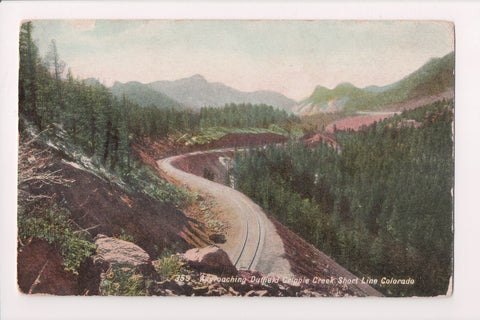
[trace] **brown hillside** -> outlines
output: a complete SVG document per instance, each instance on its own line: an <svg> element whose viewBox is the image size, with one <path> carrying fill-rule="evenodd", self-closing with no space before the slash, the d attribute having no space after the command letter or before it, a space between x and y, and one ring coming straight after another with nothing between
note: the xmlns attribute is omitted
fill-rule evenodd
<svg viewBox="0 0 480 320"><path fill-rule="evenodd" d="M165 248L174 246L179 250L184 250L200 244L204 244L207 238L196 221L188 217L181 211L171 205L162 203L145 195L126 191L114 183L105 180L85 170L79 168L74 165L62 161L58 161L50 167L49 171L58 171L64 178L74 180L70 185L54 184L30 191L35 194L44 194L53 195L64 206L71 211L72 218L80 228L87 229L93 237L100 233L110 236L119 236L123 233L132 236L135 243L144 249L153 258L159 256Z"/></svg>

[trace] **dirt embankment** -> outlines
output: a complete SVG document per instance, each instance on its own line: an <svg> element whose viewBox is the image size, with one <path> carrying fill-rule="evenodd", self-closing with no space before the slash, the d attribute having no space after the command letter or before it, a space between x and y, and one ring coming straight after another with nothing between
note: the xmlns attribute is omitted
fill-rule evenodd
<svg viewBox="0 0 480 320"><path fill-rule="evenodd" d="M315 134L311 137L303 139L304 143L311 147L314 147L318 145L323 142L323 143L327 143L330 147L337 148L338 146L337 142L336 141L336 136L333 132L329 132L325 131L320 133Z"/></svg>
<svg viewBox="0 0 480 320"><path fill-rule="evenodd" d="M141 163L145 164L159 176L172 183L179 183L167 175L157 165L157 161L168 156L203 150L260 145L283 142L289 139L285 136L269 133L261 133L259 134L228 134L220 139L204 145L184 146L186 145L176 143L172 140L153 141L149 139L145 139L134 144L133 148L134 154L134 158ZM229 222L222 218L223 217L214 207L214 200L205 195L199 199L194 200L188 207L182 209L185 215L196 223L192 228L205 236L208 241L199 246L215 242L215 237L223 237L225 230L229 228ZM233 151L224 153L225 161L222 162L217 154L200 154L194 157L184 157L185 161L180 161L175 164L182 170L202 177L206 177L213 181L223 184L225 184L227 177L227 169L229 158L233 158ZM206 212L210 213L207 218Z"/></svg>
<svg viewBox="0 0 480 320"><path fill-rule="evenodd" d="M203 145L184 146L186 145L176 143L172 140L152 141L149 139L145 139L134 144L133 149L135 159L144 164L157 173L157 175L174 184L178 184L178 182L167 175L157 166L157 161L168 156L203 150L261 145L284 142L288 140L286 136L270 133L262 133L258 134L228 134L216 141ZM223 153L224 160L219 158L218 154L200 154L190 157L183 157L184 160L176 162L175 166L179 167L183 171L207 178L218 183L225 184L227 180L227 171L234 154L233 151ZM205 195L200 199L196 199L187 207L182 209L186 216L196 221L201 227L201 232L205 234L210 241L214 241L216 236L224 237L224 229L228 229L230 222L224 219L222 215L214 207L214 200ZM206 217L206 211L210 214ZM221 225L224 227L217 227Z"/></svg>
<svg viewBox="0 0 480 320"><path fill-rule="evenodd" d="M234 133L230 133L217 140L205 144L187 145L175 142L174 140L168 139L157 141L152 141L151 139L145 138L134 144L134 151L137 155L140 154L146 155L153 159L158 160L170 156L188 153L198 151L204 151L222 148L251 146L278 143L288 141L288 137L282 135L271 133L260 133L256 134L252 133L246 134Z"/></svg>
<svg viewBox="0 0 480 320"><path fill-rule="evenodd" d="M61 161L59 161L48 170L59 171L63 178L75 181L68 185L62 184L53 184L31 192L53 195L72 213L72 218L79 227L87 229L93 237L100 233L110 236L119 236L123 233L133 237L135 243L141 247L153 257L160 255L164 249L173 245L186 249L202 242L202 235L198 233L195 227L195 221L190 220L183 212L173 206L153 199L143 194L126 191L113 182L109 182L87 171Z"/></svg>
<svg viewBox="0 0 480 320"><path fill-rule="evenodd" d="M233 165L232 160L234 156L234 151L226 151L228 152L214 153L202 153L195 155L183 157L173 163L174 166L181 170L207 179L219 183L228 185L227 181L228 177L228 171Z"/></svg>
<svg viewBox="0 0 480 320"><path fill-rule="evenodd" d="M415 96L415 98L403 102L387 105L384 109L385 112L391 111L395 111L412 110L424 106L432 104L439 101L446 100L454 99L455 94L453 86L443 92L436 94L428 96L420 95Z"/></svg>
<svg viewBox="0 0 480 320"><path fill-rule="evenodd" d="M74 181L68 184L51 184L36 188L30 186L29 192L33 195L46 195L61 207L67 208L71 214L70 218L79 229L87 230L93 239L99 233L115 237L128 236L154 259L161 255L166 248L182 251L191 248L211 244L202 222L186 214L172 204L166 204L139 193L127 191L115 183L103 179L75 164L66 162L56 156L50 165L44 168L45 172L56 172L62 179ZM88 266L89 262L78 276L63 270L62 259L57 248L43 241L32 240L19 246L18 265L18 280L21 290L27 294L34 287L33 293L68 294L97 294L91 289L92 283L98 282L98 274ZM34 285L34 281L40 281L42 285Z"/></svg>
<svg viewBox="0 0 480 320"><path fill-rule="evenodd" d="M444 92L434 95L421 97L399 103L392 104L385 107L382 111L374 112L370 114L352 116L342 119L333 122L326 127L325 131L332 133L337 130L341 131L348 130L358 131L363 126L368 126L372 124L394 116L396 112L401 112L405 110L412 110L424 106L426 106L443 100L454 99L454 90L451 88Z"/></svg>
<svg viewBox="0 0 480 320"><path fill-rule="evenodd" d="M133 148L135 160L147 165L161 177L168 181L172 182L170 178L163 173L158 167L156 163L158 160L170 156L188 153L198 151L204 151L225 148L253 146L280 143L288 141L288 137L282 135L270 133L248 134L239 134L234 133L226 135L220 139L203 145L193 145L187 146L183 144L179 144L172 140L167 140L153 141L147 138L141 140L134 144ZM185 161L178 162L174 165L185 171L199 176L206 177L213 174L213 181L224 184L226 177L226 168L225 163L219 163L218 155L210 154L202 154L197 156L185 158ZM228 157L233 157L233 152L224 154Z"/></svg>
<svg viewBox="0 0 480 320"><path fill-rule="evenodd" d="M339 131L349 131L347 130L358 131L363 127L367 127L375 123L392 117L397 113L407 110L412 110L424 106L432 104L439 101L446 100L454 98L454 90L451 88L444 92L426 97L422 97L386 106L382 111L370 112L364 112L331 122L325 129L323 132L316 132L304 138L304 142L311 146L315 146L322 142L322 141L327 143L331 146L336 147L336 132Z"/></svg>
<svg viewBox="0 0 480 320"><path fill-rule="evenodd" d="M36 239L31 239L27 244L19 249L17 261L17 278L19 287L22 292L31 294L40 293L48 293L58 295L76 294L75 295L83 294L89 290L92 281L79 281L78 277L72 272L65 270L63 264L63 258L59 250L44 240Z"/></svg>

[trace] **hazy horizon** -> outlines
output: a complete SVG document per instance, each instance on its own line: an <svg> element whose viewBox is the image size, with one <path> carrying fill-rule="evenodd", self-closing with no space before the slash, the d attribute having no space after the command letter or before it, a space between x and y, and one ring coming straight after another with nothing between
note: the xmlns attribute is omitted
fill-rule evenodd
<svg viewBox="0 0 480 320"><path fill-rule="evenodd" d="M305 21L274 20L254 21L224 20L182 20L33 20L34 36L41 56L46 56L51 39L55 39L60 57L72 71L74 75L82 79L95 78L110 87L115 81L123 82L136 81L143 83L165 80L172 81L200 74L209 82L219 82L244 92L267 90L279 92L292 99L299 101L309 96L317 85L332 88L347 81L360 88L371 86L385 86L400 80L434 58L442 57L454 50L453 26L450 22L432 21Z"/></svg>

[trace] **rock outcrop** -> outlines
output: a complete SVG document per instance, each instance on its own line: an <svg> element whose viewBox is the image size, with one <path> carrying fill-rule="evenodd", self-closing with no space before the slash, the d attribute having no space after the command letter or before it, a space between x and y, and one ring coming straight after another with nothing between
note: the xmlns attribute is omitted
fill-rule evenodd
<svg viewBox="0 0 480 320"><path fill-rule="evenodd" d="M243 270L237 271L225 251L215 246L189 250L183 254L171 255L169 262L177 265L166 264L167 274L156 269L148 254L141 248L133 243L101 235L95 238L97 253L93 260L89 259L80 268L78 276L64 270L60 252L53 246L43 240L35 239L19 251L19 269L29 265L29 270L19 270L18 284L23 293L43 293L59 295L143 295L166 296L233 296L256 297L316 297L339 296L363 296L353 287L338 283L326 285L307 281L302 277L282 277L268 276L257 271Z"/></svg>
<svg viewBox="0 0 480 320"><path fill-rule="evenodd" d="M105 271L111 267L122 267L122 266L135 268L143 273L148 274L154 272L154 269L149 255L141 248L134 243L114 238L99 234L94 238L97 249L97 253L94 259L95 265L101 265L103 270Z"/></svg>
<svg viewBox="0 0 480 320"><path fill-rule="evenodd" d="M201 249L197 248L191 249L186 252L181 256L185 259L187 264L191 267L199 271L219 275L233 275L237 274L237 270L231 261L227 253L223 250L216 246L209 246Z"/></svg>
<svg viewBox="0 0 480 320"><path fill-rule="evenodd" d="M346 286L340 285L334 285L326 286L302 283L295 284L282 281L282 279L267 276L259 272L246 270L241 270L234 276L219 277L214 275L191 270L188 275L184 276L188 280L178 280L174 279L166 281L155 282L150 291L151 295L164 296L215 296L260 297L326 297L355 296L354 292Z"/></svg>

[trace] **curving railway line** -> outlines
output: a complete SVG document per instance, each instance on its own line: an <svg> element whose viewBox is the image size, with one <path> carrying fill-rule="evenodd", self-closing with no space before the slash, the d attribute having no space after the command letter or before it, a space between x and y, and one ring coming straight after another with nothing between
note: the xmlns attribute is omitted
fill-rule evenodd
<svg viewBox="0 0 480 320"><path fill-rule="evenodd" d="M226 236L227 240L224 244L220 245L229 255L236 268L240 270L245 269L259 271L267 275L272 275L278 277L293 277L290 264L285 257L284 245L273 224L266 216L262 209L243 193L226 186L183 171L175 167L175 162L202 153L217 153L221 155L234 149L228 148L208 151L200 151L159 160L157 164L167 175L200 194L209 194L214 197L217 206L226 215L231 227ZM323 253L319 253L333 276L348 278L356 277ZM367 284L352 285L365 296L383 296Z"/></svg>
<svg viewBox="0 0 480 320"><path fill-rule="evenodd" d="M288 276L292 275L288 261L284 257L285 253L283 243L274 226L259 206L242 193L229 187L183 171L175 167L175 162L191 156L204 152L202 151L167 158L157 161L158 165L166 174L200 194L209 194L213 196L220 210L226 214L231 227L227 234L227 241L221 246L229 255L237 269L255 270L267 274L275 274ZM213 153L225 153L234 149L219 149L205 152Z"/></svg>

